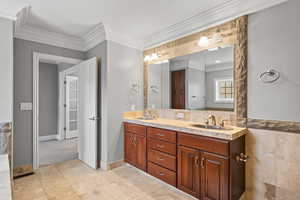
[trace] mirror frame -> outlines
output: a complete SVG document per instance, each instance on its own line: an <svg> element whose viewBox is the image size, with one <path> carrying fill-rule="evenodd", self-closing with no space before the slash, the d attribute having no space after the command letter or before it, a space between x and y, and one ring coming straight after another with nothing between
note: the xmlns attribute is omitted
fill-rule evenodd
<svg viewBox="0 0 300 200"><path fill-rule="evenodd" d="M235 50L234 51L235 56L234 60L235 68L234 72L235 86L235 96L234 109L236 126L242 127L246 127L247 121L247 54L248 16L244 16L228 22L205 30L204 30L178 39L147 50L143 51L144 58L153 54L157 54L158 58L152 61L144 61L144 109L148 108L148 65L161 61L171 59L176 57L199 52L212 48L227 45L233 45ZM219 33L222 39L220 41L211 43L204 47L200 47L198 44L199 39L204 36L208 37L209 39L213 38L215 33Z"/></svg>

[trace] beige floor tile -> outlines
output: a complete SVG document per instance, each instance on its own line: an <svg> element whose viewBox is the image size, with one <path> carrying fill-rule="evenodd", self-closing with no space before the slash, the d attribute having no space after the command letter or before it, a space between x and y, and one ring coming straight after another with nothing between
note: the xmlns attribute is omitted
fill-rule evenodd
<svg viewBox="0 0 300 200"><path fill-rule="evenodd" d="M179 192L172 190L164 184L157 180L148 176L136 169L126 165L115 169L111 171L94 170L88 167L78 160L73 160L50 166L39 169L35 174L15 180L14 191L14 200L189 200L193 199Z"/></svg>

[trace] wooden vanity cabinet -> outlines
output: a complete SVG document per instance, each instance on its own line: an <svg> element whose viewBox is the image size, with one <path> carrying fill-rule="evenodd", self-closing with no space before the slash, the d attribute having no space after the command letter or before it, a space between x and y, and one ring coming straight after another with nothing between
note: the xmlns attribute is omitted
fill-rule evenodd
<svg viewBox="0 0 300 200"><path fill-rule="evenodd" d="M182 146L178 146L178 152L177 156L178 162L177 167L178 165L178 174L177 185L179 189L197 198L201 197L200 196L200 163L201 155L200 151L190 148Z"/></svg>
<svg viewBox="0 0 300 200"><path fill-rule="evenodd" d="M155 128L125 123L125 161L140 169L146 171L151 175L201 200L239 200L245 189L245 164L236 161L236 157L241 153L245 153L245 136L242 136L237 139L232 141L213 138Z"/></svg>
<svg viewBox="0 0 300 200"><path fill-rule="evenodd" d="M146 127L133 124L125 124L125 137L124 150L125 154L124 156L124 160L134 166L144 171L146 171Z"/></svg>
<svg viewBox="0 0 300 200"><path fill-rule="evenodd" d="M229 170L228 165L228 159L224 158L223 158L214 154L203 152L201 155L202 164L201 169L201 190L202 188L201 194L202 200L227 200L229 196L228 195L228 187L229 183L228 174Z"/></svg>
<svg viewBox="0 0 300 200"><path fill-rule="evenodd" d="M199 136L183 133L177 133L178 157L178 188L202 200L238 200L245 190L245 164L236 162L236 156L241 153L245 153L245 137L243 136L235 140L231 141L224 140L201 136Z"/></svg>

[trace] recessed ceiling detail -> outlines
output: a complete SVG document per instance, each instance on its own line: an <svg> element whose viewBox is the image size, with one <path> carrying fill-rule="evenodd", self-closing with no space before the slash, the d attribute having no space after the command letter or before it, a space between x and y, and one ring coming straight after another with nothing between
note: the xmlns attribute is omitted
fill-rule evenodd
<svg viewBox="0 0 300 200"><path fill-rule="evenodd" d="M108 1L102 0L79 1L59 0L46 1L34 0L4 0L0 2L0 16L8 18L16 21L15 28L15 37L19 38L81 51L85 51L93 47L104 40L109 40L117 42L124 45L139 49L146 49L184 36L231 20L240 16L264 9L288 1L286 0L253 0L249 1L241 0L190 0L189 3L181 0L163 1L155 0L151 1L143 0L112 0Z"/></svg>

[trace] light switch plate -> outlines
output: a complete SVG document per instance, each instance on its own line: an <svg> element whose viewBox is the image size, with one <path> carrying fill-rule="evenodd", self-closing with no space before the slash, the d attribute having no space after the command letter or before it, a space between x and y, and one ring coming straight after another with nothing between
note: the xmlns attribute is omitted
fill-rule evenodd
<svg viewBox="0 0 300 200"><path fill-rule="evenodd" d="M32 103L30 102L24 102L20 103L20 110L23 111L31 111L32 109Z"/></svg>

